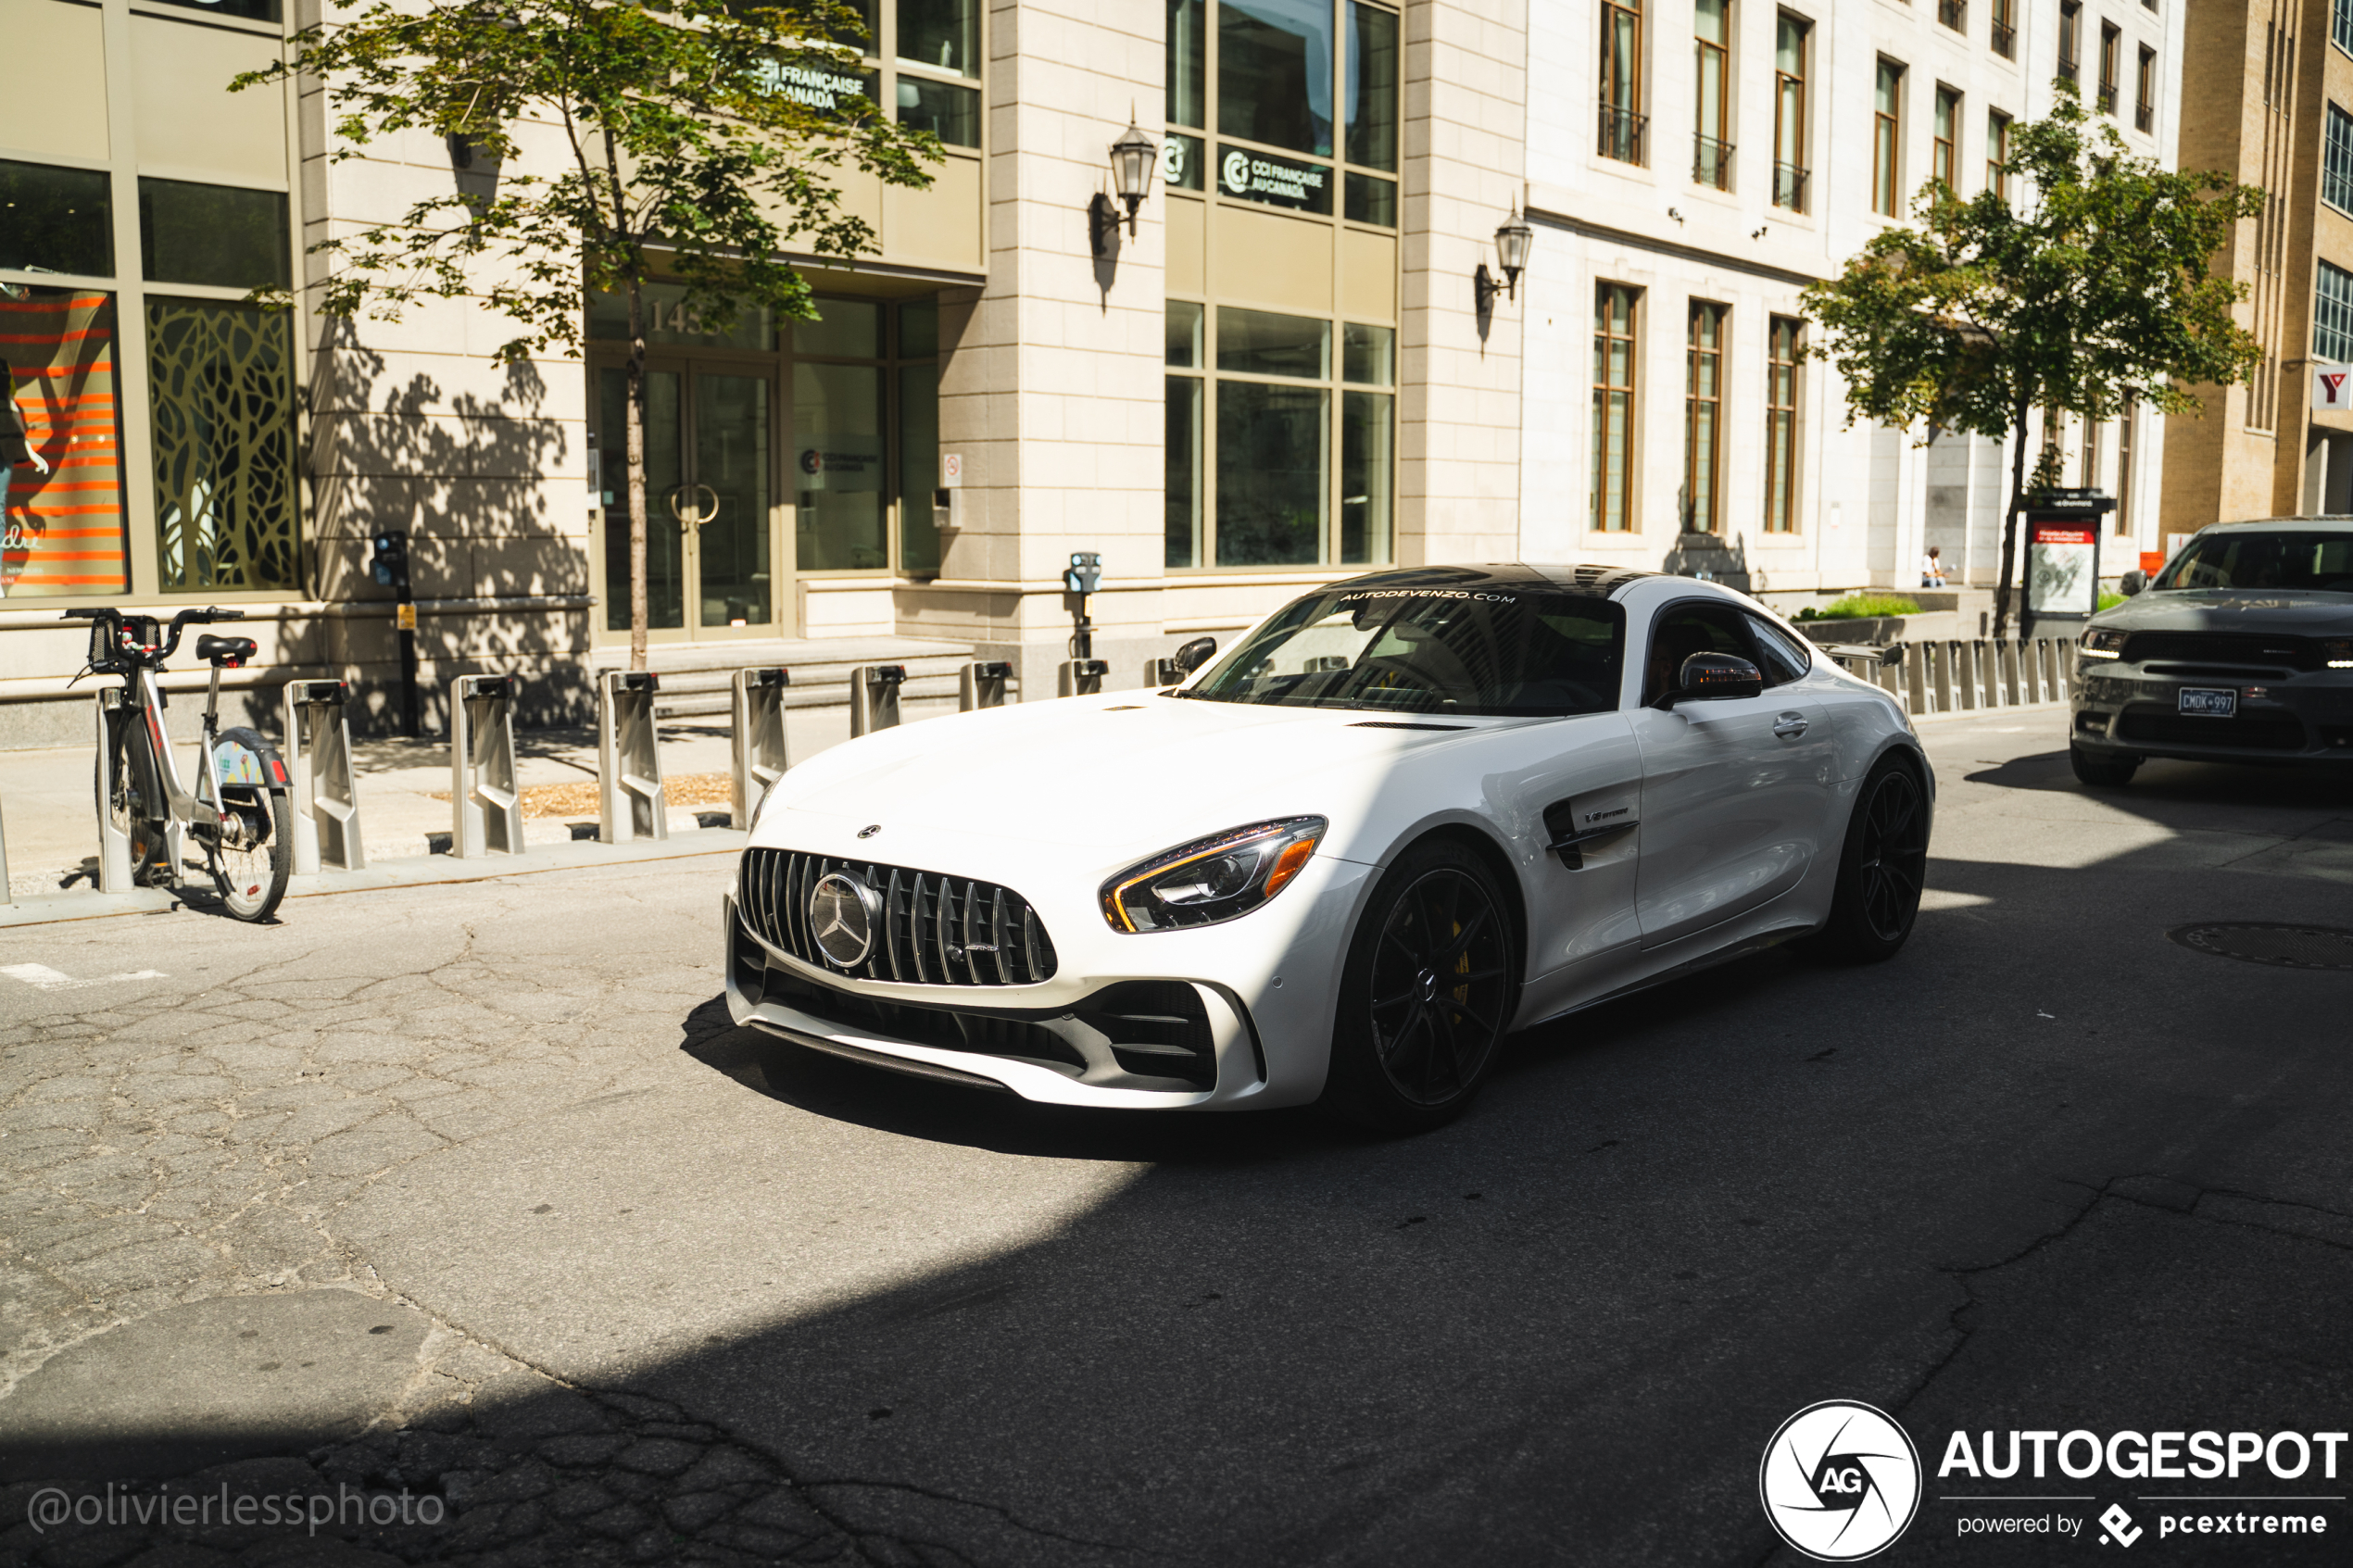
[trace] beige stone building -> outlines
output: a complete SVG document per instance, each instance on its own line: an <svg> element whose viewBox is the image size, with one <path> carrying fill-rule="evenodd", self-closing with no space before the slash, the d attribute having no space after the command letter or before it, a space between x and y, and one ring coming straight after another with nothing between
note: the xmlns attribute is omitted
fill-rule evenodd
<svg viewBox="0 0 2353 1568"><path fill-rule="evenodd" d="M2164 530L2171 537L2220 520L2353 510L2353 401L2331 410L2317 404L2327 389L2318 378L2353 361L2353 0L2195 0L2183 92L2202 111L2183 127L2183 166L2220 169L2272 194L2260 218L2242 222L2220 267L2249 289L2238 317L2262 345L2263 359L2251 384L2207 391L2204 419L2173 420L2166 440Z"/></svg>

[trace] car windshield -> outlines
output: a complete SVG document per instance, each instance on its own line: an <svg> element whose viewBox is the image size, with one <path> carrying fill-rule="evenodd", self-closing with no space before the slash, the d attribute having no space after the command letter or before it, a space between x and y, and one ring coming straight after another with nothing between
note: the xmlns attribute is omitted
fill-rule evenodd
<svg viewBox="0 0 2353 1568"><path fill-rule="evenodd" d="M1613 710L1618 704L1624 622L1620 607L1597 597L1492 589L1345 586L1299 599L1219 662L1183 696L1225 701L1465 716L1557 716Z"/></svg>
<svg viewBox="0 0 2353 1568"><path fill-rule="evenodd" d="M2156 589L2292 590L2353 594L2353 533L2284 531L2274 533L2221 533L2199 538L2184 548L2154 583Z"/></svg>

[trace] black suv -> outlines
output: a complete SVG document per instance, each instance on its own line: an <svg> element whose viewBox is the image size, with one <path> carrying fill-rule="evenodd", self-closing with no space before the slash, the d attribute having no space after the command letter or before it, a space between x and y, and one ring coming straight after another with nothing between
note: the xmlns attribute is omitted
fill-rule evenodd
<svg viewBox="0 0 2353 1568"><path fill-rule="evenodd" d="M2144 759L2160 757L2193 760L2353 765L2353 518L2327 517L2226 523L2201 530L2153 582L2127 603L2094 616L2082 637L2072 700L2071 761L2078 779L2095 785L2125 785Z"/></svg>

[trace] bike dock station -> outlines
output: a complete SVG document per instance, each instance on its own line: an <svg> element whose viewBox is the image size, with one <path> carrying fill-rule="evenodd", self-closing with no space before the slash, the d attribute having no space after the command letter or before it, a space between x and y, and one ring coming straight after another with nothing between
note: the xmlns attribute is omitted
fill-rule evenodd
<svg viewBox="0 0 2353 1568"><path fill-rule="evenodd" d="M1928 640L1879 646L1821 645L1819 652L1895 696L1915 718L2067 702L2072 686L2075 641L2071 636L2029 638Z"/></svg>
<svg viewBox="0 0 2353 1568"><path fill-rule="evenodd" d="M730 691L731 739L731 824L738 830L748 831L766 793L789 767L784 721L784 695L790 683L788 669L777 666L739 669L732 674Z"/></svg>
<svg viewBox="0 0 2353 1568"><path fill-rule="evenodd" d="M599 843L623 844L640 840L666 840L670 833L654 708L660 680L653 672L613 671L603 673L598 683L597 722L599 795Z"/></svg>
<svg viewBox="0 0 2353 1568"><path fill-rule="evenodd" d="M975 661L964 666L959 676L959 711L968 712L1005 706L1013 666L1008 661Z"/></svg>
<svg viewBox="0 0 2353 1568"><path fill-rule="evenodd" d="M849 734L853 738L897 726L901 722L900 689L907 678L906 666L899 664L859 666L850 672Z"/></svg>
<svg viewBox="0 0 2353 1568"><path fill-rule="evenodd" d="M513 734L514 677L469 674L453 680L449 705L453 815L450 853L459 859L482 857L489 851L519 856L524 849L524 833Z"/></svg>
<svg viewBox="0 0 2353 1568"><path fill-rule="evenodd" d="M347 716L349 687L342 680L294 680L283 687L282 700L285 759L292 782L290 824L295 875L316 874L325 864L346 872L367 869Z"/></svg>

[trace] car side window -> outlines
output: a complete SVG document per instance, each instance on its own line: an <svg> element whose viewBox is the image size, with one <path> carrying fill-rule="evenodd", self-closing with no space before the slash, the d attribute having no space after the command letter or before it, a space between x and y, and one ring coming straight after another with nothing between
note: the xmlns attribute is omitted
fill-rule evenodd
<svg viewBox="0 0 2353 1568"><path fill-rule="evenodd" d="M1694 602L1671 606L1654 620L1651 629L1642 702L1647 706L1676 686L1682 663L1694 653L1721 653L1754 661L1756 656L1739 612L1729 605Z"/></svg>
<svg viewBox="0 0 2353 1568"><path fill-rule="evenodd" d="M1768 687L1781 684L1800 679L1810 671L1812 664L1811 651L1798 646L1785 631L1760 617L1749 613L1745 618L1761 657L1759 662Z"/></svg>

